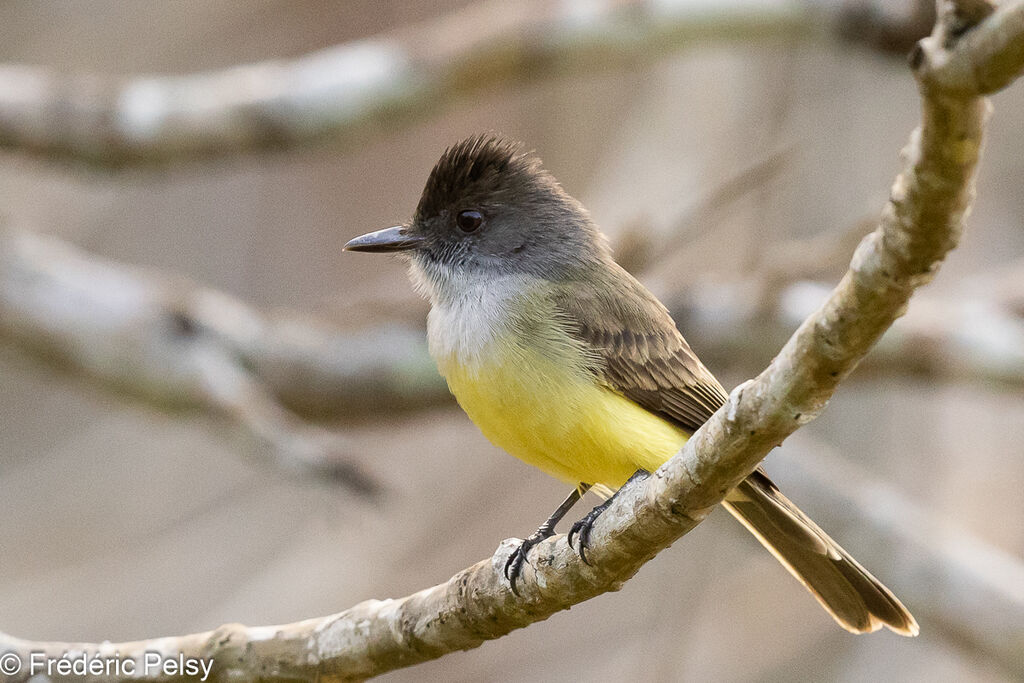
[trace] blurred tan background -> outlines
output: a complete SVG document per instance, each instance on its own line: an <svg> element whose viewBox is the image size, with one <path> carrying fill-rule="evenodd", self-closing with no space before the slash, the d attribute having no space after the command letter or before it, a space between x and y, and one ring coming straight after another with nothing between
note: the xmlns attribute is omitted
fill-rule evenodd
<svg viewBox="0 0 1024 683"><path fill-rule="evenodd" d="M918 119L916 88L903 60L835 40L791 36L755 41L706 41L638 65L558 75L491 87L428 114L334 144L112 170L8 150L0 151L0 212L17 224L60 237L105 258L178 272L267 310L296 309L346 327L353 302L413 300L401 263L341 252L341 245L357 234L405 220L414 208L427 173L444 147L475 131L496 130L524 140L613 237L636 222L667 231L703 196L758 160L788 149L783 168L690 235L678 265L729 280L774 242L845 230L880 211L899 163L897 154ZM367 598L398 597L439 582L492 552L503 537L528 535L564 496L563 486L491 447L453 404L390 415L339 415L330 426L349 436L365 469L385 484L381 500L369 503L326 481L291 476L239 452L247 448L224 420L188 411L167 411L110 389L0 340L0 629L25 639L125 640L211 629L225 622L281 623L341 610ZM921 616L919 639L846 635L738 524L719 513L649 564L623 588L478 649L385 676L385 680L564 680L590 678L667 681L1009 681L1016 673ZM970 534L1019 559L1023 555L1024 401L1019 389L968 378L955 380L873 373L851 377L822 416L786 445L805 458L821 443ZM99 0L67 2L10 1L0 5L0 61L51 66L69 73L174 74L292 56L445 14L468 2L253 0L124 3ZM1023 254L1024 87L998 96L968 233L929 289L954 297L965 281L1005 265ZM898 555L877 554L835 508L803 506L899 596ZM729 387L759 371L774 352L766 347L760 357L711 367ZM713 358L698 328L682 330L697 351ZM786 491L787 469L766 465ZM662 277L649 283L661 294L672 285Z"/></svg>

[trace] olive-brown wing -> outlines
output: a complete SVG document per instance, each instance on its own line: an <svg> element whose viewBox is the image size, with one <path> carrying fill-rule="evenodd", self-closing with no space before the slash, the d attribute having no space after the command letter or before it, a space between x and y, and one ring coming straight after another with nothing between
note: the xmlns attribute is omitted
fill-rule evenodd
<svg viewBox="0 0 1024 683"><path fill-rule="evenodd" d="M632 278L619 286L588 294L579 289L558 298L556 309L570 332L593 357L593 370L602 383L645 408L693 433L726 401L727 395L721 385L699 360L678 330L664 306Z"/></svg>

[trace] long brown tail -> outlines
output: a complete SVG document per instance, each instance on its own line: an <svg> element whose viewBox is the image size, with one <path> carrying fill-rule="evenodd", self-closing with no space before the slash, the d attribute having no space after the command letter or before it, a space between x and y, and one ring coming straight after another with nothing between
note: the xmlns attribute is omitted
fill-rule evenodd
<svg viewBox="0 0 1024 683"><path fill-rule="evenodd" d="M916 636L920 630L914 618L895 596L779 491L768 477L758 470L727 495L724 505L815 597L841 627L853 633L873 632L884 626L901 635Z"/></svg>

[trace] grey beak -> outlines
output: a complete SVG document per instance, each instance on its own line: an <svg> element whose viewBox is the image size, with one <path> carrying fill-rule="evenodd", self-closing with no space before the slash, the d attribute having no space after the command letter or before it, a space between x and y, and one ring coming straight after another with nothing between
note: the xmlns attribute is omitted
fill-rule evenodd
<svg viewBox="0 0 1024 683"><path fill-rule="evenodd" d="M406 226L394 226L359 236L351 240L343 247L344 251L381 252L392 252L408 250L416 247L425 240L422 236L410 235Z"/></svg>

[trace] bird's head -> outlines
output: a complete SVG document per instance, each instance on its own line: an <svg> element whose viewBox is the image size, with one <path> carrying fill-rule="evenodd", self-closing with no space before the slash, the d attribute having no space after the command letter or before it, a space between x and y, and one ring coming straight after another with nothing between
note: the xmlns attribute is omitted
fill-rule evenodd
<svg viewBox="0 0 1024 683"><path fill-rule="evenodd" d="M480 135L465 140L447 149L432 169L411 222L358 237L345 246L346 251L403 252L428 279L499 277L511 274L523 274L546 279L563 279L573 271L606 256L608 250L604 239L581 204L567 194L534 154L523 151L520 144L492 135Z"/></svg>

